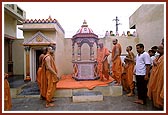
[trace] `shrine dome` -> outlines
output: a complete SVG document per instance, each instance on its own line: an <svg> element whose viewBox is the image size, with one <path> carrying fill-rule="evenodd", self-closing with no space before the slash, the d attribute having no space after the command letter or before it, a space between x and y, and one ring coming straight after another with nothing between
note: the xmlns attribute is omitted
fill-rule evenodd
<svg viewBox="0 0 168 115"><path fill-rule="evenodd" d="M84 20L83 25L81 27L76 33L73 37L73 38L77 38L82 37L80 38L88 37L86 38L90 37L93 38L97 38L99 37L95 34L94 34L92 29L88 27L86 20Z"/></svg>

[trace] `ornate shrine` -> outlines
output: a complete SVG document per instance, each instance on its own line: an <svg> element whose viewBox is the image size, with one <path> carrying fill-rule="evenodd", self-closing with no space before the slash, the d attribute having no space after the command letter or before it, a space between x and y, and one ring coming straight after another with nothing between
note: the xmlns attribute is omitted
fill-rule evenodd
<svg viewBox="0 0 168 115"><path fill-rule="evenodd" d="M97 64L95 56L95 52L97 53L98 45L98 41L99 39L97 35L93 33L92 29L89 28L86 21L84 19L83 25L81 27L73 37L72 40L72 54L73 72L73 78L77 80L95 80L99 78L97 74ZM85 43L88 45L88 49L86 48L82 50L82 46L83 48ZM87 54L89 54L89 57L86 57ZM83 58L81 57L85 57L85 59ZM84 53L84 55L81 54ZM96 51L94 51L95 49Z"/></svg>

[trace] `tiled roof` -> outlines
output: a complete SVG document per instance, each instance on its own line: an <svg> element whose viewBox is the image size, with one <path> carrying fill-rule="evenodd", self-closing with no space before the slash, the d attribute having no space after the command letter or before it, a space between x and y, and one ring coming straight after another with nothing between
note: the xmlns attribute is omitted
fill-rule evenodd
<svg viewBox="0 0 168 115"><path fill-rule="evenodd" d="M25 19L23 22L23 24L43 24L56 23L63 32L64 33L65 33L63 28L62 27L56 19L52 19L50 15L48 19L33 19L35 20L31 19Z"/></svg>
<svg viewBox="0 0 168 115"><path fill-rule="evenodd" d="M22 22L25 23L56 23L58 21L56 19L52 19L50 15L48 19L33 19L35 20L31 19L26 19Z"/></svg>

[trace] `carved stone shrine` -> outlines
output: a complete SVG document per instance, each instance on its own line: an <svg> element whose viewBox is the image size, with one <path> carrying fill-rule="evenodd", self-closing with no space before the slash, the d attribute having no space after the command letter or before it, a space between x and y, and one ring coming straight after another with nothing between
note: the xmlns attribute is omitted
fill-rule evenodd
<svg viewBox="0 0 168 115"><path fill-rule="evenodd" d="M83 25L81 27L73 37L72 40L72 54L73 72L73 78L76 80L94 80L99 79L97 72L97 63L95 57L97 56L95 56L97 52L98 44L98 40L99 40L97 35L93 33L92 29L88 28L88 26L85 20L84 19Z"/></svg>

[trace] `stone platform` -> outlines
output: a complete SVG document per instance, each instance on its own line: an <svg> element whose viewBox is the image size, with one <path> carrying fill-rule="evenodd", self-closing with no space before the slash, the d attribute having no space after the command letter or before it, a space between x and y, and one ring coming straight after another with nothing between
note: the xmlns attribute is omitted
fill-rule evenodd
<svg viewBox="0 0 168 115"><path fill-rule="evenodd" d="M91 90L85 88L77 89L57 89L55 95L57 97L72 97L73 95L73 93L80 92L86 92L93 91L97 91L101 92L103 96L121 96L123 91L122 86L116 86L109 84L111 85L105 86L98 86Z"/></svg>
<svg viewBox="0 0 168 115"><path fill-rule="evenodd" d="M98 86L91 90L87 89L88 88L74 89L57 89L54 95L54 97L73 97L73 93L74 94L78 92L101 92L103 96L121 96L123 92L122 86L114 86L114 83L113 82L111 83L107 86ZM19 87L15 88L11 88L11 94L12 98L23 97L39 97L39 91L38 86L36 82L31 82L27 83Z"/></svg>
<svg viewBox="0 0 168 115"><path fill-rule="evenodd" d="M84 102L99 101L103 101L103 96L101 92L95 91L88 91L86 92L79 92L73 93L72 100L74 102Z"/></svg>

